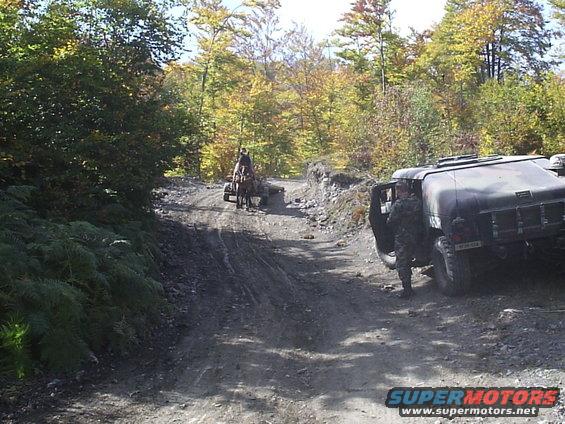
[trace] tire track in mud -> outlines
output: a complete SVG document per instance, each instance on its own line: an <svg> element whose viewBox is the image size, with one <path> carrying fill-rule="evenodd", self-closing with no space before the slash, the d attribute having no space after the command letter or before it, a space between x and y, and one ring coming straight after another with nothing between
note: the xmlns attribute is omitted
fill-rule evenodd
<svg viewBox="0 0 565 424"><path fill-rule="evenodd" d="M235 234L233 222L228 218L236 219L235 214L235 205L231 203L225 203L222 208L218 208L217 190L211 190L198 201L199 208L197 218L189 215L185 219L187 220L196 219L208 225L205 240L209 251L217 263L220 269L224 268L227 272L232 283L240 287L242 291L255 305L260 304L256 296L248 286L238 277L244 272L247 267L241 266L240 259L236 260L231 256L240 254L242 247L239 240L241 237ZM204 207L205 211L201 210Z"/></svg>
<svg viewBox="0 0 565 424"><path fill-rule="evenodd" d="M222 285L225 289L229 286L240 288L244 298L250 306L243 309L238 313L231 310L219 312L219 316L226 315L218 321L217 328L221 328L224 321L231 322L235 327L231 328L232 332L239 333L247 332L259 341L268 339L271 346L288 346L284 340L288 333L296 331L286 318L287 309L280 311L281 307L286 307L283 301L288 294L295 289L286 272L272 260L273 253L271 244L267 239L254 232L253 215L239 211L235 214L235 205L225 203L221 209L217 207L218 201L210 194L204 194L197 203L199 209L183 218L189 221L194 220L208 224L207 228L199 225L199 237L205 244L214 259L218 273L224 273ZM254 376L249 375L242 380L267 388L272 385L273 373L294 373L298 371L289 366L289 359L279 356L275 361ZM211 364L227 362L220 351L214 353L216 357L204 363L197 377L197 384L216 385L208 376ZM230 400L228 404L241 402L240 396L243 389L233 389L231 394L224 393ZM290 417L291 405L285 404L280 413ZM277 397L277 388L268 388L266 397ZM279 410L274 402L268 409ZM211 404L207 402L199 405L205 408ZM276 375L275 380L284 379L284 376ZM265 361L258 357L257 364ZM261 243L261 249L255 247L257 243ZM208 416L208 422L212 422L212 418ZM277 295L272 296L273 289ZM273 319L276 314L279 318ZM239 316L235 319L234 314Z"/></svg>

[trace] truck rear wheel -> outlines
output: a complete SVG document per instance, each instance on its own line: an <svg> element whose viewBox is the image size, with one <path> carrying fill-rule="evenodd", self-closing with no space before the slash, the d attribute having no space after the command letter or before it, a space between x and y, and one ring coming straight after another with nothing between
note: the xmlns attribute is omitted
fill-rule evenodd
<svg viewBox="0 0 565 424"><path fill-rule="evenodd" d="M444 236L440 236L435 239L432 251L432 261L434 268L435 280L441 292L448 296L455 296L463 294L470 289L471 283L471 272L469 258L466 253L456 252L450 241Z"/></svg>
<svg viewBox="0 0 565 424"><path fill-rule="evenodd" d="M230 195L226 193L224 193L223 198L223 200L229 202L230 198Z"/></svg>

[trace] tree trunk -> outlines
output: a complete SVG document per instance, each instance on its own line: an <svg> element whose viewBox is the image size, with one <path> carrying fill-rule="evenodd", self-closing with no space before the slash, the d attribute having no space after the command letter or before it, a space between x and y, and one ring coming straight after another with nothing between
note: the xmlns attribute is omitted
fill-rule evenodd
<svg viewBox="0 0 565 424"><path fill-rule="evenodd" d="M379 29L379 46L380 54L381 76L381 81L383 95L386 91L386 80L385 65L384 46L384 42L382 30L382 23Z"/></svg>
<svg viewBox="0 0 565 424"><path fill-rule="evenodd" d="M493 42L491 46L491 59L492 73L491 71L492 78L494 78L496 74L496 50L497 48L496 43Z"/></svg>
<svg viewBox="0 0 565 424"><path fill-rule="evenodd" d="M501 55L502 51L503 35L503 31L501 28L500 33L500 37L498 49L497 66L497 80L501 82L502 76L502 67L501 63L502 59Z"/></svg>
<svg viewBox="0 0 565 424"><path fill-rule="evenodd" d="M487 75L487 79L488 79L492 78L491 73L490 54L490 43L487 43L486 48L485 54L486 58Z"/></svg>

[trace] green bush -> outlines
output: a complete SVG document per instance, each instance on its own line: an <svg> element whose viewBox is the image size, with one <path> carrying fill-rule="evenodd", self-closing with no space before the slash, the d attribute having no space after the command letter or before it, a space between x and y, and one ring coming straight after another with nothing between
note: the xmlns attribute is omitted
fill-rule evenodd
<svg viewBox="0 0 565 424"><path fill-rule="evenodd" d="M154 180L170 167L172 158L179 154L181 135L191 131L188 112L169 104L161 96L162 64L175 56L174 50L182 38L182 32L169 13L170 2L139 0L112 1L108 0L48 0L39 2L0 2L0 187L28 184L40 187L35 203L42 211L72 219L82 219L86 212L96 210L117 200L132 210L148 209Z"/></svg>
<svg viewBox="0 0 565 424"><path fill-rule="evenodd" d="M24 376L34 361L56 370L66 370L76 368L91 350L107 348L124 353L141 338L146 335L152 324L156 322L165 303L161 285L151 277L157 268L159 252L149 233L144 231L141 223L129 222L112 229L99 227L87 222L58 223L41 217L27 205L32 197L32 187L11 187L0 192L0 329L0 369L20 377Z"/></svg>
<svg viewBox="0 0 565 424"><path fill-rule="evenodd" d="M65 369L77 367L89 351L108 348L122 353L145 335L164 304L162 287L153 279L161 255L145 223L155 181L171 164L172 158L179 154L180 138L192 132L190 111L176 106L162 94L162 64L174 58L183 33L178 20L169 13L175 2L139 0L49 0L40 2L0 1L0 370L23 377L33 365L44 365L52 369Z"/></svg>
<svg viewBox="0 0 565 424"><path fill-rule="evenodd" d="M545 79L537 81L530 78L519 79L515 76L508 77L502 82L490 81L481 86L475 107L475 112L478 131L481 137L480 150L486 154L498 153L513 154L521 154L534 153L550 155L562 152L565 147L565 128L564 124L565 112L565 85L562 77L554 75L547 75Z"/></svg>

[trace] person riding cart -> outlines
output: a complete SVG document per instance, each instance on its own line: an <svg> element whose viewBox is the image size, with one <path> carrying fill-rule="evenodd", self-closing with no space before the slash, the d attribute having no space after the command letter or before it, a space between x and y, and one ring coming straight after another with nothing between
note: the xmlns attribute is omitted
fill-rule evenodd
<svg viewBox="0 0 565 424"><path fill-rule="evenodd" d="M246 148L242 148L237 162L234 169L233 176L233 181L235 181L238 173L243 169L247 169L251 176L254 178L255 174L253 166L252 161Z"/></svg>
<svg viewBox="0 0 565 424"><path fill-rule="evenodd" d="M234 170L232 181L232 187L235 192L236 190L236 205L239 209L243 205L239 202L244 200L247 211L251 206L253 208L252 197L257 190L257 182L255 178L255 173L252 162L252 161L246 148L242 148Z"/></svg>
<svg viewBox="0 0 565 424"><path fill-rule="evenodd" d="M245 148L241 148L239 156L235 166L232 178L232 186L235 191L235 183L237 179L238 174L241 174L242 170L246 170L249 176L250 175L254 182L255 187L255 172L252 160L247 149Z"/></svg>
<svg viewBox="0 0 565 424"><path fill-rule="evenodd" d="M237 184L243 180L247 180L251 177L252 186L249 193L251 197L259 197L260 199L259 205L266 206L269 201L269 196L284 191L284 187L271 184L264 178L258 178L248 151L244 148L241 148L238 159L231 177L225 179L229 182L224 183L223 200L229 202L231 196L236 196L236 204L237 202Z"/></svg>

